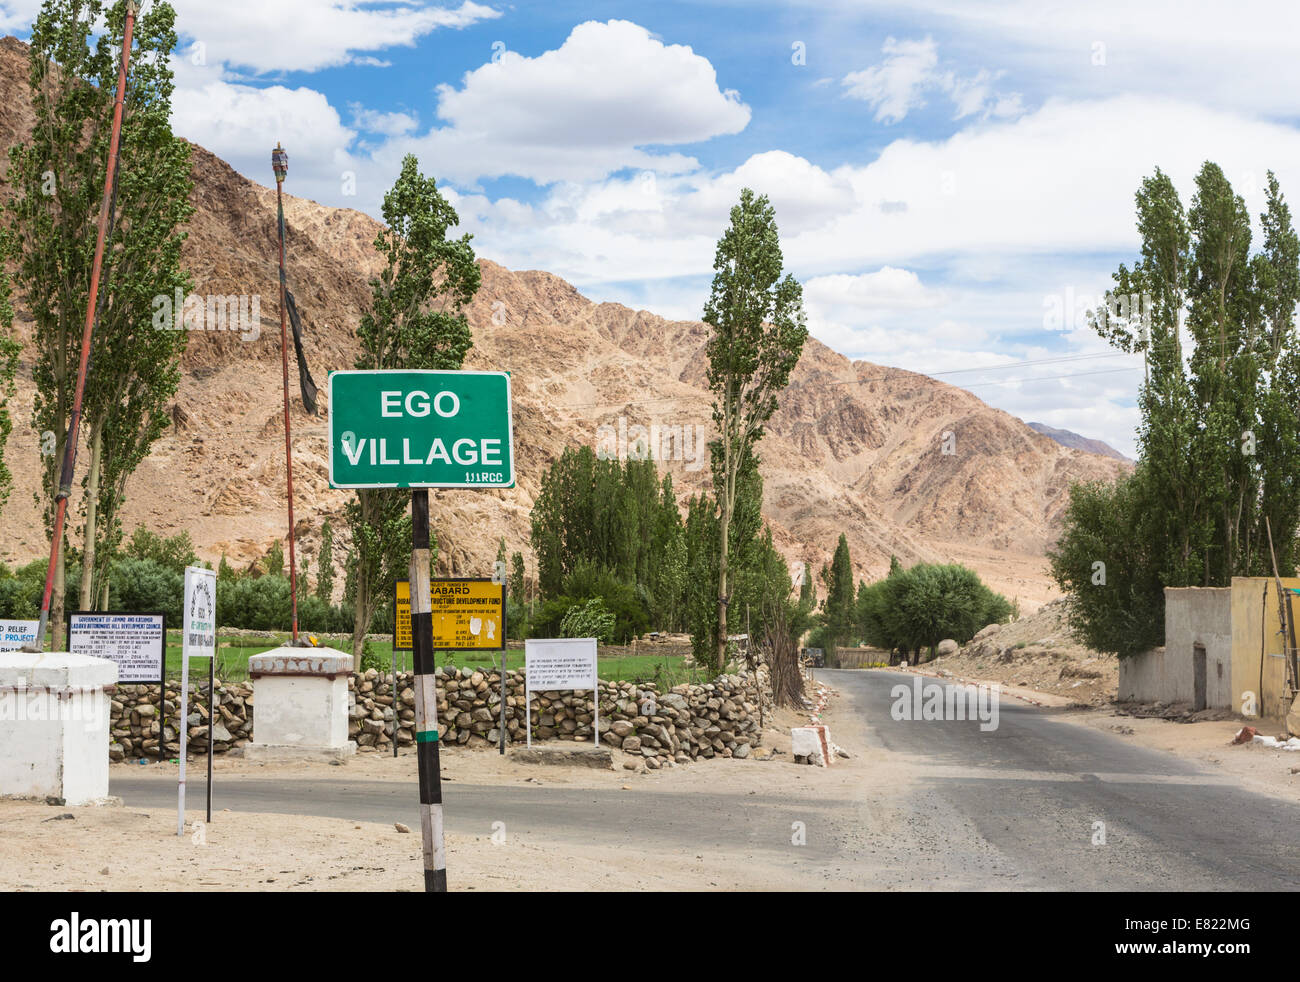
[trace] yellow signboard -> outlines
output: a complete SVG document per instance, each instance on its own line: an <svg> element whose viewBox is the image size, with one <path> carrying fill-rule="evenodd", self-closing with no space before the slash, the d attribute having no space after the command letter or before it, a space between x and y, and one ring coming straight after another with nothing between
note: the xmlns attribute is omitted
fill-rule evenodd
<svg viewBox="0 0 1300 982"><path fill-rule="evenodd" d="M393 649L397 651L413 651L413 642L411 624L410 596L409 581L397 581L395 585L395 614L393 644Z"/></svg>
<svg viewBox="0 0 1300 982"><path fill-rule="evenodd" d="M505 586L488 579L434 579L431 583L431 598L433 649L455 651L501 650L505 647ZM411 620L410 588L408 580L395 583L395 601L394 650L410 651L413 647Z"/></svg>

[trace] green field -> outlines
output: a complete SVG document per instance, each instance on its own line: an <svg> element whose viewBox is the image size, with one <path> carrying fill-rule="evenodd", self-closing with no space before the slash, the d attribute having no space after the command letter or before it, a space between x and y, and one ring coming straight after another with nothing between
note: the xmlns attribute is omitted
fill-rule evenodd
<svg viewBox="0 0 1300 982"><path fill-rule="evenodd" d="M681 654L626 655L622 648L609 652L602 651L599 656L599 675L602 680L652 682L658 678L665 688L684 683L708 681L708 674L685 665ZM248 657L277 647L289 639L287 632L281 640L252 640L235 636L219 636L217 675L223 679L235 681L247 678ZM437 652L436 664L485 669L499 666L501 653ZM181 670L180 632L169 630L166 657L167 676L179 677ZM371 642L370 648L386 671L391 669L393 655L391 642ZM507 652L507 668L517 670L524 668L524 651L513 648ZM190 674L196 677L207 674L206 660L191 659ZM321 645L350 653L351 645L347 640L323 640ZM399 652L397 662L398 671L411 671L411 652Z"/></svg>

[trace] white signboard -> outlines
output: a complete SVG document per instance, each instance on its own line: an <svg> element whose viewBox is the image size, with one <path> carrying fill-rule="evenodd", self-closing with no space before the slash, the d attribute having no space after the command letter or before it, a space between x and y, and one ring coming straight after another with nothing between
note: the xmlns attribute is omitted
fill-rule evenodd
<svg viewBox="0 0 1300 982"><path fill-rule="evenodd" d="M532 691L595 689L597 676L597 639L584 639L530 639L525 642L525 667L527 688Z"/></svg>
<svg viewBox="0 0 1300 982"><path fill-rule="evenodd" d="M178 792L178 836L184 835L184 809L188 727L186 723L189 711L188 663L190 657L216 657L216 573L212 570L192 566L186 568L184 580L184 598L182 644L182 675L179 713L180 723L179 775Z"/></svg>
<svg viewBox="0 0 1300 982"><path fill-rule="evenodd" d="M162 684L164 679L166 642L165 614L159 613L90 612L71 612L68 623L68 652L102 658L115 662L119 671L118 682L124 684Z"/></svg>
<svg viewBox="0 0 1300 982"><path fill-rule="evenodd" d="M0 651L6 651L19 650L25 645L35 640L39 625L39 620L8 620L0 619Z"/></svg>
<svg viewBox="0 0 1300 982"><path fill-rule="evenodd" d="M187 567L184 580L183 649L183 661L190 657L214 657L216 649L215 605L216 601L216 575L214 571L197 567Z"/></svg>
<svg viewBox="0 0 1300 982"><path fill-rule="evenodd" d="M593 730L594 742L599 746L599 704L597 672L597 638L581 639L530 639L525 642L525 690L528 746L531 746L531 718L530 697L531 691L572 690L592 690L595 715Z"/></svg>

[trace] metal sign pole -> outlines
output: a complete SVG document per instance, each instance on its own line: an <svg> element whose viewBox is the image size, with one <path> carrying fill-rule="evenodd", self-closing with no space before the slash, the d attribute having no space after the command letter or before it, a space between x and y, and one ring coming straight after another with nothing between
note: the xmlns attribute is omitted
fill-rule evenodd
<svg viewBox="0 0 1300 982"><path fill-rule="evenodd" d="M207 793L206 822L210 825L212 818L213 768L214 743L215 741L213 732L216 724L217 703L215 693L215 655L209 659L209 732L207 760Z"/></svg>
<svg viewBox="0 0 1300 982"><path fill-rule="evenodd" d="M416 737L420 795L425 887L426 892L447 892L440 767L436 680L432 642L431 577L430 539L427 488L412 489L413 548L409 575L416 699Z"/></svg>
<svg viewBox="0 0 1300 982"><path fill-rule="evenodd" d="M188 720L188 644L182 643L182 666L179 701L180 727L177 833L179 838L184 835L186 768ZM211 741L211 720L209 720L209 744ZM183 627L189 626L183 620Z"/></svg>
<svg viewBox="0 0 1300 982"><path fill-rule="evenodd" d="M502 652L500 683L500 697L501 701L500 714L499 754L504 756L506 749L506 731L507 715L506 710L507 688L506 674L507 668L507 649L503 647Z"/></svg>

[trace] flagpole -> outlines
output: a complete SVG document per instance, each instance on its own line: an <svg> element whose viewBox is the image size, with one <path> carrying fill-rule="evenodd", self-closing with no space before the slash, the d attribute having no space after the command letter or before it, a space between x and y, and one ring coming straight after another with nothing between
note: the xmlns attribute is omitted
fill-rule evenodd
<svg viewBox="0 0 1300 982"><path fill-rule="evenodd" d="M127 0L123 39L105 179L83 331L77 380L56 497L56 507L48 568L36 638L26 650L42 653L48 625L54 579L63 535L67 504L74 478L77 443L94 328L98 313L99 288L107 229L111 216L124 106L124 96L137 7L134 0Z"/></svg>
<svg viewBox="0 0 1300 982"><path fill-rule="evenodd" d="M287 323L285 253L285 228L282 199L282 186L287 173L287 154L278 142L272 154L272 162L277 184L277 206L279 245L280 317L282 349L283 395L289 534L289 559L292 613L292 644L296 646L298 642L298 618L296 588L296 567L291 445L291 432L287 343Z"/></svg>

